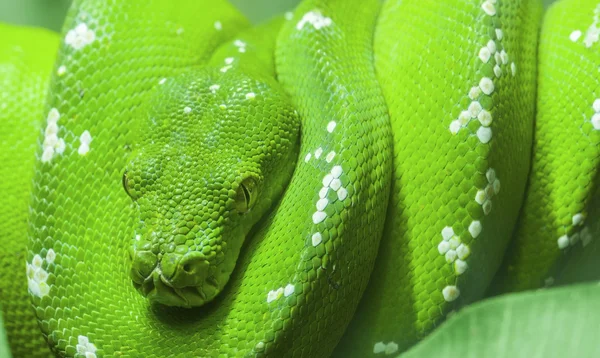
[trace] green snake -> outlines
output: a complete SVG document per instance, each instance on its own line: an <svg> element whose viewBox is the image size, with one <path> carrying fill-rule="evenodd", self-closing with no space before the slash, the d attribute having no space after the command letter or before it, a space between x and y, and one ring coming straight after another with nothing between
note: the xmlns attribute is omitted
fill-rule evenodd
<svg viewBox="0 0 600 358"><path fill-rule="evenodd" d="M591 1L560 0L542 17L542 6L535 0L401 0L304 0L293 12L254 28L225 0L139 0L121 1L75 0L60 36L45 31L0 25L0 117L5 125L0 135L0 211L1 269L0 299L11 352L16 357L150 357L221 357L232 356L313 357L376 357L400 354L443 322L452 312L487 295L550 286L572 251L585 249L592 241L600 135L599 61L600 6Z"/></svg>

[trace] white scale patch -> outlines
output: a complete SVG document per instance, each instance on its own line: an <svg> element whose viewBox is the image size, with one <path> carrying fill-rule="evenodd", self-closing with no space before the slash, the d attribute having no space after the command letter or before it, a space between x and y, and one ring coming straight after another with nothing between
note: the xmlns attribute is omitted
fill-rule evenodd
<svg viewBox="0 0 600 358"><path fill-rule="evenodd" d="M78 150L78 154L82 155L86 155L89 151L89 146L92 140L91 133L87 130L86 130L81 134L80 139L80 145Z"/></svg>
<svg viewBox="0 0 600 358"><path fill-rule="evenodd" d="M584 248L591 242L592 238L589 228L584 226L585 216L583 213L577 213L572 216L572 226L575 232L570 235L566 234L558 238L557 243L558 248L562 250L574 246L581 241Z"/></svg>
<svg viewBox="0 0 600 358"><path fill-rule="evenodd" d="M55 154L61 154L64 152L66 145L63 139L58 137L58 122L60 118L60 113L56 108L52 108L49 112L47 116L47 125L45 131L45 135L43 145L43 151L41 161L45 163L50 162L53 158Z"/></svg>
<svg viewBox="0 0 600 358"><path fill-rule="evenodd" d="M600 21L600 3L594 8L593 20L592 24L588 28L583 39L583 42L586 47L589 48L597 42L600 38L600 28L597 27Z"/></svg>
<svg viewBox="0 0 600 358"><path fill-rule="evenodd" d="M279 287L279 288L275 290L271 290L267 295L267 303L270 303L279 299L282 297L288 297L293 294L295 290L295 286L294 285L290 283L284 287Z"/></svg>
<svg viewBox="0 0 600 358"><path fill-rule="evenodd" d="M461 242L461 238L456 235L451 227L445 227L442 231L442 240L438 246L438 252L445 257L446 261L454 266L454 270L457 275L461 275L467 270L468 266L465 260L467 259L470 254L470 249L466 244Z"/></svg>
<svg viewBox="0 0 600 358"><path fill-rule="evenodd" d="M65 74L66 74L67 71L66 66L62 65L57 69L57 74L60 78L61 77Z"/></svg>
<svg viewBox="0 0 600 358"><path fill-rule="evenodd" d="M490 167L486 173L488 184L484 189L478 190L475 197L475 201L480 205L481 205L485 215L487 215L491 212L492 206L492 198L500 192L500 180L496 176L495 170Z"/></svg>
<svg viewBox="0 0 600 358"><path fill-rule="evenodd" d="M323 16L319 10L314 10L305 14L299 22L297 23L296 28L298 30L302 30L306 24L311 24L316 30L320 30L322 28L330 26L332 22L331 18Z"/></svg>
<svg viewBox="0 0 600 358"><path fill-rule="evenodd" d="M600 130L600 99L595 99L592 105L594 112L590 120L595 130Z"/></svg>
<svg viewBox="0 0 600 358"><path fill-rule="evenodd" d="M87 336L79 335L78 338L78 343L76 346L77 353L85 357L86 358L96 358L96 349L95 345L90 342Z"/></svg>
<svg viewBox="0 0 600 358"><path fill-rule="evenodd" d="M467 110L462 111L457 118L450 123L449 128L450 132L455 135L458 134L461 129L466 127L473 120L478 120L480 125L476 132L478 138L482 144L486 144L491 141L493 134L491 127L493 120L491 113L481 107L479 100L481 95L491 96L495 90L494 78L482 77L477 85L471 88L468 95L472 102L470 104ZM494 65L493 69L495 78L500 78L507 70L502 68L509 64L509 57L502 44L504 36L502 29L496 27L495 32L495 39L489 39L487 43L481 47L478 53L478 57L484 65L493 59ZM497 12L495 6L496 0L487 0L482 3L481 7L487 16L495 16ZM516 76L516 66L513 61L510 65L512 75Z"/></svg>
<svg viewBox="0 0 600 358"><path fill-rule="evenodd" d="M218 31L222 30L222 23L219 21L215 21L214 26L214 28Z"/></svg>
<svg viewBox="0 0 600 358"><path fill-rule="evenodd" d="M373 353L376 354L381 354L390 355L396 353L398 350L398 344L392 341L387 343L382 342L378 342L374 344L373 349Z"/></svg>
<svg viewBox="0 0 600 358"><path fill-rule="evenodd" d="M86 23L79 23L75 28L68 31L65 39L65 43L70 46L75 50L79 50L92 43L93 43L96 38L95 32L87 27Z"/></svg>
<svg viewBox="0 0 600 358"><path fill-rule="evenodd" d="M451 302L457 299L460 295L460 291L456 286L452 285L448 285L442 290L442 294L444 298L445 301L450 302Z"/></svg>
<svg viewBox="0 0 600 358"><path fill-rule="evenodd" d="M235 45L238 49L238 52L243 53L244 53L246 52L246 48L247 44L241 40L240 41L239 39L234 41L234 47Z"/></svg>
<svg viewBox="0 0 600 358"><path fill-rule="evenodd" d="M28 281L28 289L30 294L37 297L42 297L48 295L50 291L50 287L47 282L49 275L47 271L42 267L45 260L46 264L46 268L56 260L56 254L53 249L49 249L46 254L45 258L43 258L37 254L33 258L31 263L26 263L26 273Z"/></svg>
<svg viewBox="0 0 600 358"><path fill-rule="evenodd" d="M492 96L496 88L494 80L502 77L507 72L507 67L510 62L510 71L514 77L516 73L516 64L511 62L502 42L505 36L502 28L494 28L495 37L488 40L479 50L477 56L484 65L493 60L493 78L487 77L480 78L477 84L470 88L468 96L471 101L467 108L460 113L458 117L450 123L449 130L454 135L458 134L461 129L467 127L472 120L478 120L479 127L475 133L480 142L485 145L491 142L493 136L492 125L494 119L491 113L482 107L480 100L482 96ZM452 227L447 227L442 230L443 239L438 246L438 252L445 257L447 262L453 264L455 273L460 276L469 268L465 260L470 255L470 249L466 244L462 243L459 237L455 235ZM500 183L493 168L489 168L485 174L488 182L486 188L476 191L475 200L482 208L484 215L488 215L492 209L492 198L500 192ZM452 302L460 296L460 290L455 286L446 286L442 291L442 295L447 302ZM492 17L497 15L496 0L487 0L482 2L481 7L486 16ZM468 231L474 240L480 235L483 229L481 221L475 220L469 224Z"/></svg>

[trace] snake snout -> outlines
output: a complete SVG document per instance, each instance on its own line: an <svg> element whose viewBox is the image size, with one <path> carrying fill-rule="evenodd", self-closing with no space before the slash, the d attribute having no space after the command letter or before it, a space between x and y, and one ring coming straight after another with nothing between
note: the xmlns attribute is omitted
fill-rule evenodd
<svg viewBox="0 0 600 358"><path fill-rule="evenodd" d="M168 280L170 285L175 288L180 288L200 285L208 278L210 264L203 254L198 252L189 252L188 254L182 255L171 253L165 254L162 259L160 265L163 277Z"/></svg>

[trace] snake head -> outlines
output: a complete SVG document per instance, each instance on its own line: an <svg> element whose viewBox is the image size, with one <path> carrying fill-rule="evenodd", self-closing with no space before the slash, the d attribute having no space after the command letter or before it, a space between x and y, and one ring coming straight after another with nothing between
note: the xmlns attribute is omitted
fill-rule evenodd
<svg viewBox="0 0 600 358"><path fill-rule="evenodd" d="M166 305L186 307L200 306L214 299L226 284L234 268L243 243L252 227L278 199L292 174L298 154L299 121L286 96L274 81L253 77L234 71L223 73L217 70L204 69L171 79L159 87L146 109L146 117L140 130L140 142L136 145L122 179L125 192L131 197L139 215L135 238L130 249L131 268L130 274L135 287L151 301Z"/></svg>

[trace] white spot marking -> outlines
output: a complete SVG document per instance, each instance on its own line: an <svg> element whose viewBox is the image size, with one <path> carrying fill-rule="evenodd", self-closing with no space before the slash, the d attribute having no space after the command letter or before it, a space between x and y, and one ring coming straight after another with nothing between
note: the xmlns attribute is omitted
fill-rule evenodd
<svg viewBox="0 0 600 358"><path fill-rule="evenodd" d="M494 71L495 76L498 78L500 78L502 75L502 70L499 65L495 65L493 69Z"/></svg>
<svg viewBox="0 0 600 358"><path fill-rule="evenodd" d="M486 46L489 50L491 54L495 54L497 50L497 48L496 44L494 40L489 40Z"/></svg>
<svg viewBox="0 0 600 358"><path fill-rule="evenodd" d="M92 140L91 133L87 130L86 130L81 134L80 139L80 145L78 150L78 154L83 155L87 154L89 151L89 146Z"/></svg>
<svg viewBox="0 0 600 358"><path fill-rule="evenodd" d="M320 147L316 149L315 154L315 158L318 159L319 159L322 153L323 153L323 149Z"/></svg>
<svg viewBox="0 0 600 358"><path fill-rule="evenodd" d="M450 247L450 249L455 250L458 248L461 243L459 238L458 236L454 236L449 240L447 241Z"/></svg>
<svg viewBox="0 0 600 358"><path fill-rule="evenodd" d="M497 181L496 179L492 185L494 193L497 194L500 192L501 184L500 186L500 181L498 178Z"/></svg>
<svg viewBox="0 0 600 358"><path fill-rule="evenodd" d="M288 297L293 294L295 290L295 286L291 283L287 285L286 286L284 289L284 296L287 297Z"/></svg>
<svg viewBox="0 0 600 358"><path fill-rule="evenodd" d="M442 295L443 295L445 301L450 302L451 302L457 299L460 295L460 291L457 287L453 285L450 285L445 287L442 291Z"/></svg>
<svg viewBox="0 0 600 358"><path fill-rule="evenodd" d="M316 30L320 30L322 28L330 26L332 22L331 18L324 17L319 10L315 10L307 13L303 16L301 20L297 23L296 28L298 30L302 30L307 23L311 24Z"/></svg>
<svg viewBox="0 0 600 358"><path fill-rule="evenodd" d="M479 121L481 124L482 125L487 127L490 126L493 120L491 113L486 110L482 110L478 115L477 117Z"/></svg>
<svg viewBox="0 0 600 358"><path fill-rule="evenodd" d="M313 219L314 224L318 224L325 220L325 219L327 216L327 214L325 212L321 211L316 211L313 215L312 219Z"/></svg>
<svg viewBox="0 0 600 358"><path fill-rule="evenodd" d="M218 31L222 30L222 23L219 21L215 21L214 26L214 28Z"/></svg>
<svg viewBox="0 0 600 358"><path fill-rule="evenodd" d="M489 60L491 56L491 53L488 47L482 47L479 52L479 57L483 63L487 63Z"/></svg>
<svg viewBox="0 0 600 358"><path fill-rule="evenodd" d="M517 75L516 74L516 65L513 61L511 64L511 71L513 76Z"/></svg>
<svg viewBox="0 0 600 358"><path fill-rule="evenodd" d="M452 263L456 260L457 256L457 254L455 250L450 250L445 254L445 258L447 262L448 263Z"/></svg>
<svg viewBox="0 0 600 358"><path fill-rule="evenodd" d="M452 121L449 127L450 132L454 135L456 135L459 131L461 127L461 123L457 120L453 120L455 121Z"/></svg>
<svg viewBox="0 0 600 358"><path fill-rule="evenodd" d="M267 303L270 303L274 301L279 299L283 294L284 292L284 288L281 287L276 290L271 290L267 295Z"/></svg>
<svg viewBox="0 0 600 358"><path fill-rule="evenodd" d="M312 243L312 245L316 247L317 246L322 242L322 236L320 232L316 232L318 233L313 234L311 239Z"/></svg>
<svg viewBox="0 0 600 358"><path fill-rule="evenodd" d="M496 10L494 5L491 0L487 0L482 4L482 8L487 15L492 16L496 15Z"/></svg>
<svg viewBox="0 0 600 358"><path fill-rule="evenodd" d="M600 112L600 99L596 99L593 103L592 108L593 108L595 112Z"/></svg>
<svg viewBox="0 0 600 358"><path fill-rule="evenodd" d="M341 188L341 180L336 178L331 181L330 185L329 185L332 190L337 191Z"/></svg>
<svg viewBox="0 0 600 358"><path fill-rule="evenodd" d="M333 178L339 178L343 172L342 167L338 165L332 168L331 173L333 176Z"/></svg>
<svg viewBox="0 0 600 358"><path fill-rule="evenodd" d="M62 65L58 68L57 73L57 74L60 78L61 77L66 73L66 66Z"/></svg>
<svg viewBox="0 0 600 358"><path fill-rule="evenodd" d="M592 117L591 122L595 130L600 130L600 113L595 113Z"/></svg>
<svg viewBox="0 0 600 358"><path fill-rule="evenodd" d="M487 127L480 127L477 131L477 136L481 143L485 144L489 142L491 140L492 136L492 132L491 128Z"/></svg>
<svg viewBox="0 0 600 358"><path fill-rule="evenodd" d="M325 175L322 181L323 187L328 187L334 178L332 174L328 174L326 175Z"/></svg>
<svg viewBox="0 0 600 358"><path fill-rule="evenodd" d="M396 353L398 350L398 344L394 342L390 342L386 344L382 342L376 342L373 348L373 353L376 354L384 353L386 355L390 355Z"/></svg>
<svg viewBox="0 0 600 358"><path fill-rule="evenodd" d="M469 95L470 99L475 100L477 100L479 97L481 93L481 89L477 86L473 86L475 87L472 87L469 93Z"/></svg>
<svg viewBox="0 0 600 358"><path fill-rule="evenodd" d="M227 65L223 67L219 70L223 73L225 73L233 67L231 65Z"/></svg>
<svg viewBox="0 0 600 358"><path fill-rule="evenodd" d="M56 254L54 250L53 249L49 249L47 252L46 257L46 261L48 264L53 263L56 257Z"/></svg>
<svg viewBox="0 0 600 358"><path fill-rule="evenodd" d="M79 334L78 339L78 343L76 346L77 353L81 355L85 356L85 358L96 358L96 348L94 344L90 343L88 337Z"/></svg>
<svg viewBox="0 0 600 358"><path fill-rule="evenodd" d="M317 201L316 207L318 211L324 211L329 202L327 198L322 198Z"/></svg>
<svg viewBox="0 0 600 358"><path fill-rule="evenodd" d="M377 342L376 344L375 342L373 349L373 353L376 354L382 353L384 352L387 345L385 343L381 342Z"/></svg>
<svg viewBox="0 0 600 358"><path fill-rule="evenodd" d="M475 200L479 205L483 205L487 198L487 196L484 190L478 190L477 194L476 192Z"/></svg>
<svg viewBox="0 0 600 358"><path fill-rule="evenodd" d="M327 126L327 131L330 133L332 133L334 130L336 126L336 122L334 121L330 121Z"/></svg>
<svg viewBox="0 0 600 358"><path fill-rule="evenodd" d="M446 241L442 240L438 245L438 251L441 255L445 255L450 249L450 244Z"/></svg>
<svg viewBox="0 0 600 358"><path fill-rule="evenodd" d="M451 239L454 235L454 231L453 231L452 227L447 226L442 229L441 234L443 238L444 241L447 241Z"/></svg>
<svg viewBox="0 0 600 358"><path fill-rule="evenodd" d="M75 28L68 31L65 39L65 43L70 46L75 50L79 50L88 45L92 43L95 39L95 32L87 27L86 23L79 23Z"/></svg>
<svg viewBox="0 0 600 358"><path fill-rule="evenodd" d="M468 264L464 261L460 259L457 259L454 263L454 269L456 274L459 275L463 274L468 268Z"/></svg>
<svg viewBox="0 0 600 358"><path fill-rule="evenodd" d="M581 37L582 33L580 30L574 30L569 36L569 37L572 42L576 42Z"/></svg>
<svg viewBox="0 0 600 358"><path fill-rule="evenodd" d="M505 65L508 64L509 60L509 58L508 53L504 50L502 50L500 54L500 57L501 63Z"/></svg>
<svg viewBox="0 0 600 358"><path fill-rule="evenodd" d="M329 189L328 185L327 187L323 187L319 192L319 196L321 199L326 197L329 190Z"/></svg>
<svg viewBox="0 0 600 358"><path fill-rule="evenodd" d="M576 213L572 218L572 222L573 226L578 226L583 225L584 220L585 218L583 214L579 213Z"/></svg>
<svg viewBox="0 0 600 358"><path fill-rule="evenodd" d="M332 151L328 153L326 157L326 161L327 163L331 163L334 158L336 154L334 151Z"/></svg>
<svg viewBox="0 0 600 358"><path fill-rule="evenodd" d="M307 153L304 160L307 164L311 158L311 153Z"/></svg>
<svg viewBox="0 0 600 358"><path fill-rule="evenodd" d="M477 118L477 117L482 110L482 108L481 104L477 101L472 101L468 108L469 115L470 113L471 118Z"/></svg>
<svg viewBox="0 0 600 358"><path fill-rule="evenodd" d="M502 30L498 28L499 29L495 29L495 31L497 39L501 41L503 38L503 32Z"/></svg>
<svg viewBox="0 0 600 358"><path fill-rule="evenodd" d="M191 113L192 109L190 107L186 106L184 109L184 113L188 114Z"/></svg>
<svg viewBox="0 0 600 358"><path fill-rule="evenodd" d="M559 249L564 249L568 247L569 245L569 239L567 235L563 235L557 240L557 244Z"/></svg>
<svg viewBox="0 0 600 358"><path fill-rule="evenodd" d="M234 62L234 58L232 57L226 57L224 61L226 65L230 65Z"/></svg>
<svg viewBox="0 0 600 358"><path fill-rule="evenodd" d="M468 246L462 243L456 248L456 251L459 259L464 260L470 255L470 250Z"/></svg>
<svg viewBox="0 0 600 358"><path fill-rule="evenodd" d="M220 85L216 84L214 84L210 86L209 89L212 93L215 93L220 87Z"/></svg>
<svg viewBox="0 0 600 358"><path fill-rule="evenodd" d="M493 82L490 78L486 77L483 77L480 81L479 86L483 93L487 94L485 95L490 95L494 90L494 86Z"/></svg>
<svg viewBox="0 0 600 358"><path fill-rule="evenodd" d="M342 187L337 192L338 199L341 201L343 201L347 198L348 194L348 190Z"/></svg>
<svg viewBox="0 0 600 358"><path fill-rule="evenodd" d="M473 238L477 238L481 232L482 230L482 226L480 222L481 221L472 221L470 225L469 226L468 230Z"/></svg>
<svg viewBox="0 0 600 358"><path fill-rule="evenodd" d="M254 94L256 93L250 92L246 94L246 99L251 100L255 99L256 95Z"/></svg>
<svg viewBox="0 0 600 358"><path fill-rule="evenodd" d="M488 200L485 201L482 206L484 214L487 215L491 212L492 208L492 201L488 199Z"/></svg>

